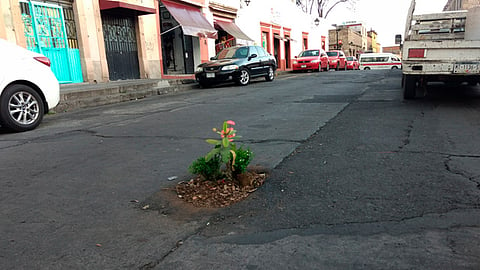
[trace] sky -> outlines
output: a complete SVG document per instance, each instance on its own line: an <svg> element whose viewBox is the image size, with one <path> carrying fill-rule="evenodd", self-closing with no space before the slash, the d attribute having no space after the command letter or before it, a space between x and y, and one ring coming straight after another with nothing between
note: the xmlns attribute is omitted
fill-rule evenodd
<svg viewBox="0 0 480 270"><path fill-rule="evenodd" d="M398 34L404 35L406 18L412 0L357 0L356 7L352 9L347 3L339 3L328 15L327 20L330 24L340 24L346 21L359 21L364 23L368 30L372 29L376 31L378 35L378 39L382 47L395 45L395 35ZM447 1L448 0L416 0L415 14L423 14L428 13L441 12Z"/></svg>

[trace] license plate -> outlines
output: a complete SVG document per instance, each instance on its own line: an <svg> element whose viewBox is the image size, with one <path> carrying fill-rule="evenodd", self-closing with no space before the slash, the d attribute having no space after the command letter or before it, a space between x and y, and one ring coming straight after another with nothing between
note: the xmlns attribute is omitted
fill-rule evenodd
<svg viewBox="0 0 480 270"><path fill-rule="evenodd" d="M206 78L215 78L215 73L206 73Z"/></svg>
<svg viewBox="0 0 480 270"><path fill-rule="evenodd" d="M480 74L480 63L479 63L473 62L475 63L456 63L454 66L454 73L467 74Z"/></svg>
<svg viewBox="0 0 480 270"><path fill-rule="evenodd" d="M306 65L301 65L301 68L306 68Z"/></svg>

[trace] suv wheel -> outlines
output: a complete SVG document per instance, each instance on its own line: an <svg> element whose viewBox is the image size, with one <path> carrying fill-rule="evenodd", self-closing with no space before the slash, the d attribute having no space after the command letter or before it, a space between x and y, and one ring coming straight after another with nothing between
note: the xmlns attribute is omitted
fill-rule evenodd
<svg viewBox="0 0 480 270"><path fill-rule="evenodd" d="M267 74L265 77L266 81L273 81L274 79L275 74L274 73L273 67L270 66Z"/></svg>
<svg viewBox="0 0 480 270"><path fill-rule="evenodd" d="M44 104L42 99L38 93L31 87L24 85L12 85L7 87L1 97L0 102L0 124L4 127L13 131L20 132L31 130L37 127L43 119L44 111Z"/></svg>

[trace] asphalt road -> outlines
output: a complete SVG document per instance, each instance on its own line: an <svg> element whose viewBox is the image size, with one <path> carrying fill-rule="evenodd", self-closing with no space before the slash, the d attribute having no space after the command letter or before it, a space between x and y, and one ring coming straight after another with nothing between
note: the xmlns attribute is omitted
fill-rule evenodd
<svg viewBox="0 0 480 270"><path fill-rule="evenodd" d="M401 99L400 71L332 71L327 73L292 74L268 83L260 80L246 87L225 86L185 92L178 94L48 116L36 131L18 134L0 133L1 168L0 227L0 269L480 269L480 141L480 86L449 89L442 85L432 85L426 98L406 102ZM178 181L188 177L187 166L211 148L203 140L216 136L210 129L229 119L235 120L243 143L256 152L254 163L274 169L265 185L244 201L226 209L200 210L185 206L173 197L170 188ZM141 210L148 203L151 209Z"/></svg>

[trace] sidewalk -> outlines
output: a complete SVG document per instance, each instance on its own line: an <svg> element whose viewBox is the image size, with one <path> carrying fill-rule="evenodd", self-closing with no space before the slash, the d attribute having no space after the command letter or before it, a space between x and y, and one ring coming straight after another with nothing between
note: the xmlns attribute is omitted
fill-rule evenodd
<svg viewBox="0 0 480 270"><path fill-rule="evenodd" d="M60 102L52 111L56 113L70 111L81 108L93 107L98 106L145 98L150 96L161 95L193 89L198 89L199 85L193 80L151 79L140 79L136 80L130 80L116 81L101 83L88 83L68 84L60 86ZM277 77L290 72L277 70Z"/></svg>
<svg viewBox="0 0 480 270"><path fill-rule="evenodd" d="M56 108L53 109L54 113L70 111L80 108L92 107L145 98L150 96L166 94L184 90L198 88L198 84L191 80L175 80L153 79L141 79L137 80L129 80L99 83L85 83L60 85L60 101Z"/></svg>

